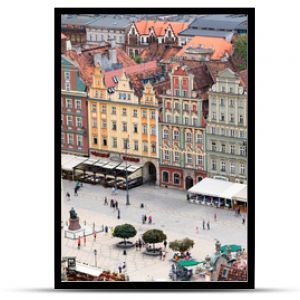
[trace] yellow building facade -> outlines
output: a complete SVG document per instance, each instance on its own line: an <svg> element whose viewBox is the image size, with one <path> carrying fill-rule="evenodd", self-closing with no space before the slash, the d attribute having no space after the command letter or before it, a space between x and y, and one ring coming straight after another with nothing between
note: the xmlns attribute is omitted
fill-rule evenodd
<svg viewBox="0 0 300 300"><path fill-rule="evenodd" d="M144 181L149 181L158 182L159 170L158 159L159 155L158 144L158 119L159 109L157 99L150 81L144 86L143 95L139 98L134 92L129 79L124 72L119 78L115 78L117 83L114 89L108 89L105 84L104 73L97 64L93 77L93 81L89 91L88 102L89 145L89 150L90 156L103 156L111 159L123 161L126 160L130 162L143 165L143 173Z"/></svg>

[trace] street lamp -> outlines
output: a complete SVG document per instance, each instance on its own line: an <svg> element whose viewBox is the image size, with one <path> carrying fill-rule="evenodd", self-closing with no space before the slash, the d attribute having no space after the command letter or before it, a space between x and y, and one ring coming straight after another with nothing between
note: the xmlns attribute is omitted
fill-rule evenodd
<svg viewBox="0 0 300 300"><path fill-rule="evenodd" d="M98 250L94 249L95 261L95 267L97 267L97 251Z"/></svg>
<svg viewBox="0 0 300 300"><path fill-rule="evenodd" d="M129 135L127 140L125 152L126 164L126 205L130 205L129 197L128 184L128 179L127 164L127 152L129 141Z"/></svg>

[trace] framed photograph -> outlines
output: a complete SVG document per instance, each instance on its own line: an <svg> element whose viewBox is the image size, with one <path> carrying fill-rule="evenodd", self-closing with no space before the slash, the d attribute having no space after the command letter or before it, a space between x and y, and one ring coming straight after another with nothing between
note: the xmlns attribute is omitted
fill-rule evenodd
<svg viewBox="0 0 300 300"><path fill-rule="evenodd" d="M132 290L219 289L254 289L254 209L255 205L254 178L254 119L254 14L253 8L55 8L55 265L55 289L94 289L105 290L128 289Z"/></svg>

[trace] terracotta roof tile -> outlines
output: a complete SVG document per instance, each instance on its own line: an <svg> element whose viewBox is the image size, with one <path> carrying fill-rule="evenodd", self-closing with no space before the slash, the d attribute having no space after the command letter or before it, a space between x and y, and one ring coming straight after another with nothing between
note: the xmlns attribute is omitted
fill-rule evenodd
<svg viewBox="0 0 300 300"><path fill-rule="evenodd" d="M149 29L153 27L156 35L159 36L163 36L165 33L165 31L170 24L171 26L173 31L176 36L177 36L179 32L180 32L188 27L188 23L176 22L161 21L147 20L142 20L134 23L140 35L148 35L149 33Z"/></svg>
<svg viewBox="0 0 300 300"><path fill-rule="evenodd" d="M224 56L226 52L231 56L232 52L232 44L222 38L216 37L198 36L194 36L183 48L183 49L178 52L176 56L184 56L184 50L190 47L195 48L200 46L198 45L203 45L204 48L212 48L214 49L214 53L211 57L212 60L219 60Z"/></svg>
<svg viewBox="0 0 300 300"><path fill-rule="evenodd" d="M241 70L240 75L241 83L246 90L248 90L248 71L247 69L242 71Z"/></svg>
<svg viewBox="0 0 300 300"><path fill-rule="evenodd" d="M120 63L124 66L122 67L128 67L134 65L136 65L136 62L127 55L125 51L124 51L120 48L116 48L116 51L118 63Z"/></svg>

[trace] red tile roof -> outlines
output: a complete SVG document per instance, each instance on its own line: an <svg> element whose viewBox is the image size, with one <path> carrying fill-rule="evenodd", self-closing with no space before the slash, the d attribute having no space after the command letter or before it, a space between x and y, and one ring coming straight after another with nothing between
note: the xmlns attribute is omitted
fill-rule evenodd
<svg viewBox="0 0 300 300"><path fill-rule="evenodd" d="M124 66L122 67L128 67L134 65L136 65L136 62L127 55L126 52L121 49L122 48L117 47L116 49L117 59L118 63L120 63Z"/></svg>
<svg viewBox="0 0 300 300"><path fill-rule="evenodd" d="M185 49L190 47L195 48L199 47L199 45L203 45L204 48L213 48L214 52L211 57L212 60L219 60L224 56L226 52L231 56L232 52L232 44L224 39L222 38L216 37L198 36L194 36L183 48L183 49L178 52L176 56L184 56L184 53Z"/></svg>
<svg viewBox="0 0 300 300"><path fill-rule="evenodd" d="M178 33L182 31L188 27L188 23L176 22L159 21L147 20L142 20L134 23L140 35L148 35L149 33L149 29L153 27L154 31L157 36L161 36L165 35L165 31L169 25L171 25L173 32L177 37Z"/></svg>
<svg viewBox="0 0 300 300"><path fill-rule="evenodd" d="M107 87L112 87L116 86L116 84L113 79L114 76L119 77L120 77L124 70L126 73L126 75L140 74L147 73L154 73L158 70L158 66L156 61L152 61L146 63L133 65L128 67L116 70L113 70L105 73L105 83Z"/></svg>
<svg viewBox="0 0 300 300"><path fill-rule="evenodd" d="M240 72L240 78L242 86L247 90L248 90L248 71L247 69Z"/></svg>
<svg viewBox="0 0 300 300"><path fill-rule="evenodd" d="M218 74L219 71L223 71L227 68L233 69L231 70L235 71L235 69L231 62L230 61L226 62L212 61L208 61L210 62L205 62L205 63L212 78L214 82L216 82L216 78Z"/></svg>

